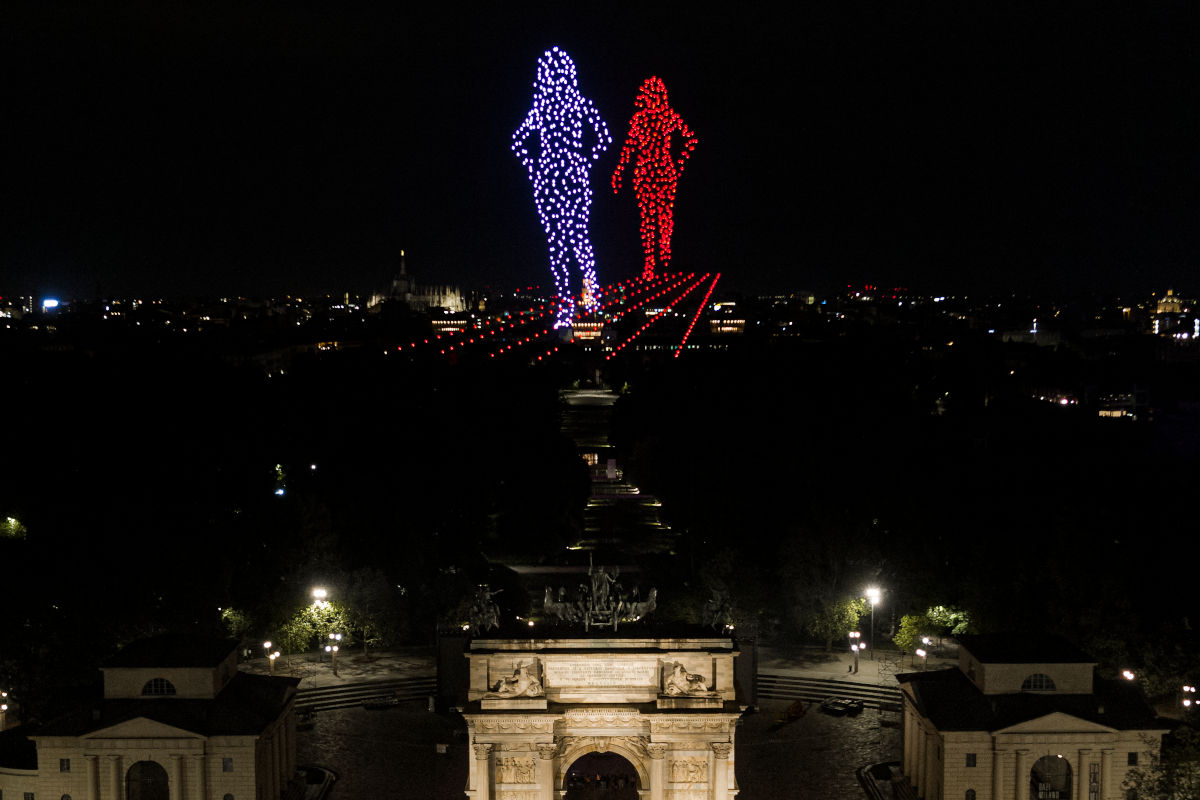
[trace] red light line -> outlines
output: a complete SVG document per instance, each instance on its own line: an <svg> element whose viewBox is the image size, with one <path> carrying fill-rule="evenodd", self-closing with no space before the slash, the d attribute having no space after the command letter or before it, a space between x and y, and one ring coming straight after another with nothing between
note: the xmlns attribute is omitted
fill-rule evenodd
<svg viewBox="0 0 1200 800"><path fill-rule="evenodd" d="M714 279L685 332L675 353L673 358L678 358L684 347L698 319L705 308L710 297L722 274L718 273Z"/></svg>

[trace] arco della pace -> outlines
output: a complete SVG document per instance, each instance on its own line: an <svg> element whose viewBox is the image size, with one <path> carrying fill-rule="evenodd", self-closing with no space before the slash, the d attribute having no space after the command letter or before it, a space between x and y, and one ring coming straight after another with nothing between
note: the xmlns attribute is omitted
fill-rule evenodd
<svg viewBox="0 0 1200 800"><path fill-rule="evenodd" d="M599 753L629 769L629 783L620 778L628 796L658 800L728 800L738 795L735 768L735 730L742 708L738 705L734 677L734 640L724 637L594 636L565 634L559 638L474 638L466 655L469 661L468 705L463 710L471 741L467 797L482 800L554 800L567 797L573 780L591 780L587 765Z"/></svg>

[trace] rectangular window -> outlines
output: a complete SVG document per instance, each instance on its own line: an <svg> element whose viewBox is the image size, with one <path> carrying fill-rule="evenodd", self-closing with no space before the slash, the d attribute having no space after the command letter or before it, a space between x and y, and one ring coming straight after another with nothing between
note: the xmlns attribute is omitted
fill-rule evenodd
<svg viewBox="0 0 1200 800"><path fill-rule="evenodd" d="M234 770L232 757L222 757L222 772L233 772Z"/></svg>
<svg viewBox="0 0 1200 800"><path fill-rule="evenodd" d="M1088 800L1100 800L1100 764L1094 763L1088 765L1089 782L1088 783Z"/></svg>
<svg viewBox="0 0 1200 800"><path fill-rule="evenodd" d="M966 753L966 767L976 767L977 763L977 754L973 753Z"/></svg>
<svg viewBox="0 0 1200 800"><path fill-rule="evenodd" d="M34 792L23 792L23 800L35 800Z"/></svg>
<svg viewBox="0 0 1200 800"><path fill-rule="evenodd" d="M1127 760L1127 764L1130 766L1138 766L1138 752L1129 752Z"/></svg>
<svg viewBox="0 0 1200 800"><path fill-rule="evenodd" d="M69 758L59 758L59 766L60 772L69 772L71 771Z"/></svg>

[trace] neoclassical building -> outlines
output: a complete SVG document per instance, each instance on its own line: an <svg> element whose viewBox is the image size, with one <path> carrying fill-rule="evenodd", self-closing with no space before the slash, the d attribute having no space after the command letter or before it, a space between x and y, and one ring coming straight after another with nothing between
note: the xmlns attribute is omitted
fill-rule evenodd
<svg viewBox="0 0 1200 800"><path fill-rule="evenodd" d="M123 649L103 667L104 696L44 725L28 737L36 744L36 770L0 769L0 796L17 800L274 800L280 797L296 769L294 696L299 679L253 675L237 671L236 642L167 636L138 641Z"/></svg>
<svg viewBox="0 0 1200 800"><path fill-rule="evenodd" d="M560 800L572 785L594 780L646 800L730 800L738 794L734 759L736 723L742 712L734 682L735 647L730 637L668 638L651 636L603 637L577 635L546 639L477 638L467 654L470 676L467 707L463 709L470 736L472 752L466 796L475 800Z"/></svg>
<svg viewBox="0 0 1200 800"><path fill-rule="evenodd" d="M982 635L961 635L958 668L898 675L904 701L903 772L918 797L928 800L1125 800L1122 782L1127 771L1157 752L1167 729L1148 706L1137 686L1125 680L1103 680L1094 676L1096 662L1060 639Z"/></svg>

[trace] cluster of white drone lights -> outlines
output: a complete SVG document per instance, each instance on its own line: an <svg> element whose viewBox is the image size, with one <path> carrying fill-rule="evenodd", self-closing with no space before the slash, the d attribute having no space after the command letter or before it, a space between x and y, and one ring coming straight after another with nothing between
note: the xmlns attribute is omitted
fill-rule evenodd
<svg viewBox="0 0 1200 800"><path fill-rule="evenodd" d="M533 85L533 104L521 126L513 133L512 149L526 168L533 187L535 206L547 237L550 263L559 300L554 328L570 326L575 312L575 302L570 280L570 264L573 256L581 274L581 294L587 310L595 310L598 302L594 251L588 235L588 225L592 195L589 179L591 165L612 141L607 126L590 100L579 93L575 65L567 53L554 46L538 60L537 79ZM584 123L594 131L596 139L588 159L583 153ZM535 156L526 144L536 131L541 148Z"/></svg>

